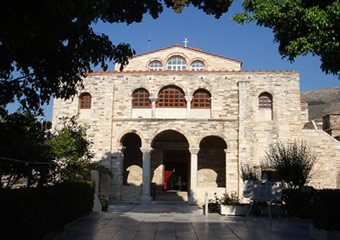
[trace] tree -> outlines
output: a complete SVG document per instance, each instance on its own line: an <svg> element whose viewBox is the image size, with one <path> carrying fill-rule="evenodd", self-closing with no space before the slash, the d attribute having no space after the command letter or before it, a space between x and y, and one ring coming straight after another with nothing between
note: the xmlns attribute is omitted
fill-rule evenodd
<svg viewBox="0 0 340 240"><path fill-rule="evenodd" d="M98 170L101 174L105 174L112 175L109 169L104 166L90 162L93 156L90 150L91 145L91 141L86 138L86 127L78 124L76 117L69 118L71 119L65 118L64 121L63 128L57 131L47 142L51 149L51 154L54 159L59 167L58 172L58 178L63 181L83 181L90 180L90 170Z"/></svg>
<svg viewBox="0 0 340 240"><path fill-rule="evenodd" d="M0 9L0 116L6 115L6 105L17 100L26 111L41 112L41 105L49 102L51 96L68 99L76 93L77 87L82 86L82 79L87 73L92 71L92 66L100 65L105 71L107 67L107 61L114 61L124 66L135 52L129 44L121 43L114 45L105 34L98 34L94 32L92 26L99 21L113 23L124 22L128 24L142 21L143 15L147 13L156 19L163 10L163 1L157 0L54 0L31 1L17 0L5 2ZM227 10L233 0L164 0L165 5L172 8L179 13L186 6L191 4L207 13L219 17Z"/></svg>
<svg viewBox="0 0 340 240"><path fill-rule="evenodd" d="M55 168L55 164L51 161L50 148L46 143L46 134L42 124L37 121L36 118L28 113L13 113L0 120L0 188L10 188L17 183L22 178L26 179L25 183L27 187L37 184L42 186L51 181L53 177L53 172Z"/></svg>
<svg viewBox="0 0 340 240"><path fill-rule="evenodd" d="M267 27L272 29L274 34L274 41L279 42L279 52L282 56L287 58L292 62L298 55L306 55L310 53L321 57L321 68L325 73L337 75L340 80L340 4L339 0L250 0L244 0L243 5L244 11L233 18L239 24L249 23L255 20L257 25Z"/></svg>
<svg viewBox="0 0 340 240"><path fill-rule="evenodd" d="M308 183L311 177L311 171L316 161L316 156L312 150L307 146L305 142L296 140L294 141L290 141L286 143L281 142L271 145L269 150L266 154L266 161L262 167L267 167L276 170L288 186L290 188L299 188L303 186Z"/></svg>

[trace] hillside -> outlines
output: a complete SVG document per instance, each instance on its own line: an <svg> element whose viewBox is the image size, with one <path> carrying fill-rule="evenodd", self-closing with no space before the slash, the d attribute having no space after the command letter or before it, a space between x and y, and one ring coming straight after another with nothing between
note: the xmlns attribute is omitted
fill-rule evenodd
<svg viewBox="0 0 340 240"><path fill-rule="evenodd" d="M314 120L320 118L326 114L340 110L340 87L332 87L334 88L329 88L313 90L304 92L301 92L301 98L307 101L309 106L309 118L310 120Z"/></svg>

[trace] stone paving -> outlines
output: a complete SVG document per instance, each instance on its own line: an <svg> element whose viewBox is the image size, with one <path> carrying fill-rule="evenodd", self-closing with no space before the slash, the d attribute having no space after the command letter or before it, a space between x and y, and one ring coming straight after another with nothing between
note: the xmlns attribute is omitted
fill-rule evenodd
<svg viewBox="0 0 340 240"><path fill-rule="evenodd" d="M222 216L215 214L211 214L207 216L202 215L202 210L193 205L164 203L154 203L150 204L121 204L110 206L108 213L92 213L76 222L57 235L49 239L58 240L145 240L172 240L176 239L191 240L203 240L228 239L232 240L265 239L273 240L280 239L292 240L297 239L301 240L308 239L309 221L293 219L285 219L274 218L271 220L266 217L240 217Z"/></svg>

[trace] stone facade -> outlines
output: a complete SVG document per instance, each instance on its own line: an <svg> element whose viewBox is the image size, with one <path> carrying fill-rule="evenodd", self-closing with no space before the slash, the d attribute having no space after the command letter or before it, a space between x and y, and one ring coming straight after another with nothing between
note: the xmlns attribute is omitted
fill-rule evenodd
<svg viewBox="0 0 340 240"><path fill-rule="evenodd" d="M324 116L323 117L323 130L327 132L327 133L335 138L340 141L340 112L336 112L328 114Z"/></svg>
<svg viewBox="0 0 340 240"><path fill-rule="evenodd" d="M241 195L243 183L240 177L240 166L244 163L257 165L264 160L265 152L271 143L292 139L304 139L313 140L313 134L302 130L302 126L306 121L307 105L300 102L299 74L291 71L242 71L239 61L208 53L198 49L177 45L152 52L135 56L123 71L91 73L84 81L84 89L79 90L79 95L68 101L54 100L53 123L58 128L62 116L79 115L79 120L89 126L88 135L94 142L92 150L95 155L95 160L112 169L113 177L102 181L101 192L113 201L125 200L150 201L155 187L158 192L167 185L165 178L168 173L181 175L177 188L188 192L190 201L202 202L207 191L212 198L213 194L234 193ZM336 154L322 157L322 166L324 173L318 177L329 178L324 181L315 180L317 187L337 187L339 144L332 148L333 141L322 135L327 146L325 151L333 150ZM160 95L165 86L175 87L183 93L186 105L182 107L159 107ZM197 91L202 89L210 94L209 107L195 109L191 103ZM132 104L137 89L146 89L151 103L142 108L137 108ZM186 60L187 70L175 71L165 70L169 59L174 56L179 56ZM91 93L91 109L81 109L79 100L83 93ZM163 65L163 71L148 71L149 64L156 60ZM190 66L195 60L205 65L204 71L191 71ZM264 92L270 101L270 107L260 107L260 96ZM326 163L328 157L332 158L332 165ZM327 175L328 170L333 172Z"/></svg>

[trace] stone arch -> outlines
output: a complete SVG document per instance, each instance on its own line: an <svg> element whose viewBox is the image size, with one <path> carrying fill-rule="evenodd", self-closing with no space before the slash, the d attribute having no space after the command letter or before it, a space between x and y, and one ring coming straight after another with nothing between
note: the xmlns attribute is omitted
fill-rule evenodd
<svg viewBox="0 0 340 240"><path fill-rule="evenodd" d="M131 98L133 94L136 90L140 89L144 89L148 91L151 97L150 89L145 85L139 85L136 87L131 88L129 95Z"/></svg>
<svg viewBox="0 0 340 240"><path fill-rule="evenodd" d="M146 64L145 67L145 68L148 72L149 66L151 63L151 62L156 61L157 61L161 62L163 67L163 71L165 70L165 66L166 62L164 64L164 60L160 58L156 57L149 59Z"/></svg>
<svg viewBox="0 0 340 240"><path fill-rule="evenodd" d="M156 136L165 131L170 130L175 131L181 134L185 137L188 142L189 146L189 148L193 145L193 141L189 133L184 130L184 129L176 127L169 127L165 128L159 129L157 131L153 132L152 137L150 144L151 147Z"/></svg>
<svg viewBox="0 0 340 240"><path fill-rule="evenodd" d="M206 71L208 66L208 62L204 59L199 57L195 57L191 59L189 63L188 61L189 70L193 62L198 61L204 62L203 63L205 67L205 71Z"/></svg>
<svg viewBox="0 0 340 240"><path fill-rule="evenodd" d="M131 185L136 186L142 186L142 176L143 158L143 154L141 150L142 143L141 139L135 132L130 132L125 134L121 137L120 142L123 147L122 151L123 159L123 186L127 186Z"/></svg>
<svg viewBox="0 0 340 240"><path fill-rule="evenodd" d="M198 187L206 187L211 188L226 187L226 163L225 150L228 147L224 139L218 136L214 135L203 137L199 144L198 161L198 170L197 174L198 178Z"/></svg>
<svg viewBox="0 0 340 240"><path fill-rule="evenodd" d="M177 83L170 83L166 85L163 85L157 88L155 92L155 95L153 96L158 97L159 94L162 89L169 86L174 86L179 88L184 92L184 96L187 96L187 92L185 88L182 84L175 82Z"/></svg>
<svg viewBox="0 0 340 240"><path fill-rule="evenodd" d="M228 150L232 149L233 147L233 145L229 140L223 133L215 131L207 131L209 132L204 132L200 137L196 139L195 144L197 146L199 146L201 142L204 138L210 136L214 136L223 139L223 140L226 144ZM236 133L235 131L231 130L230 129L230 133L227 135L235 135Z"/></svg>
<svg viewBox="0 0 340 240"><path fill-rule="evenodd" d="M134 129L127 129L129 130L125 130L120 133L116 139L116 146L118 150L120 148L124 146L120 143L122 143L121 141L124 136L125 135L129 133L134 133L139 136L139 137L141 140L141 148L144 148L146 145L146 141L142 134L141 133L142 131Z"/></svg>
<svg viewBox="0 0 340 240"><path fill-rule="evenodd" d="M212 98L213 98L215 94L216 94L214 89L212 89L210 85L204 83L196 85L194 85L196 86L187 91L188 96L193 96L193 95L197 90L202 89L206 90L210 92Z"/></svg>
<svg viewBox="0 0 340 240"><path fill-rule="evenodd" d="M172 129L164 129L154 134L151 143L153 150L151 157L151 173L152 183L156 186L158 186L158 191L174 191L172 190L188 192L191 180L190 173L190 161L189 142L186 136L180 131Z"/></svg>
<svg viewBox="0 0 340 240"><path fill-rule="evenodd" d="M171 57L178 56L182 57L186 60L187 64L187 68L188 70L189 57L183 53L179 52L174 52L170 54L165 58L164 63L165 61L165 68L168 61ZM166 68L165 70L167 70Z"/></svg>

